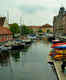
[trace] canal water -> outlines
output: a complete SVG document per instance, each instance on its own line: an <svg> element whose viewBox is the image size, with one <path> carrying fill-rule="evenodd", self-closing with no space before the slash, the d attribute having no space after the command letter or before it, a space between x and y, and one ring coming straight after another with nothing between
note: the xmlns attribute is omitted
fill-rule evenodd
<svg viewBox="0 0 66 80"><path fill-rule="evenodd" d="M16 50L17 51L12 51L0 53L0 80L57 80L56 77L56 76L51 67L52 66L48 64L48 57L49 49L51 44L49 42L45 41L36 41L34 42L33 42L31 46L25 49L20 51Z"/></svg>

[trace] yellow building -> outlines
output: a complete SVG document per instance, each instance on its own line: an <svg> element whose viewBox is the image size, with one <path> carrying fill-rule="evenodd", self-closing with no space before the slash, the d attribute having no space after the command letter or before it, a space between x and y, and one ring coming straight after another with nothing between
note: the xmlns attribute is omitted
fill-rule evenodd
<svg viewBox="0 0 66 80"><path fill-rule="evenodd" d="M42 26L42 31L44 32L48 32L53 33L53 27L51 25L47 24L46 24Z"/></svg>
<svg viewBox="0 0 66 80"><path fill-rule="evenodd" d="M53 28L50 24L46 24L42 26L29 26L30 29L33 29L34 33L38 33L39 30L42 30L42 33L44 33L48 32L53 33Z"/></svg>

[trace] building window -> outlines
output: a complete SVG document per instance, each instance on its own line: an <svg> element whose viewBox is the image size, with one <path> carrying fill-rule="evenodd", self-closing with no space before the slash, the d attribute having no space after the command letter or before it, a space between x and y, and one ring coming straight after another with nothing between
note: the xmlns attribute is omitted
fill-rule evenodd
<svg viewBox="0 0 66 80"><path fill-rule="evenodd" d="M2 39L2 35L0 35L0 41Z"/></svg>

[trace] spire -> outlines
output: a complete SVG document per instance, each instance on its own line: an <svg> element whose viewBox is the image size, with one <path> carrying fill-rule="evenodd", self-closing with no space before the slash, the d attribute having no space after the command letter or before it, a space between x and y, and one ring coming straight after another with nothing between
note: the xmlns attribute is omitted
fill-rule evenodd
<svg viewBox="0 0 66 80"><path fill-rule="evenodd" d="M63 8L62 6L59 11L59 15L63 15L65 10L64 6Z"/></svg>

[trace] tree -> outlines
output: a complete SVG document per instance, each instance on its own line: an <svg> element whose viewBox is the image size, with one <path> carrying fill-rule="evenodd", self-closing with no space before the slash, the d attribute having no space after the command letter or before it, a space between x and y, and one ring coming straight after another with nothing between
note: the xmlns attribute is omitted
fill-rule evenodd
<svg viewBox="0 0 66 80"><path fill-rule="evenodd" d="M51 30L47 29L47 33L50 33L50 31Z"/></svg>
<svg viewBox="0 0 66 80"><path fill-rule="evenodd" d="M42 29L39 29L38 32L41 33L43 32Z"/></svg>
<svg viewBox="0 0 66 80"><path fill-rule="evenodd" d="M33 32L33 30L32 29L28 29L30 28L25 25L21 25L21 34L23 35L32 34Z"/></svg>
<svg viewBox="0 0 66 80"><path fill-rule="evenodd" d="M29 33L32 34L34 33L32 28L31 30L30 28Z"/></svg>
<svg viewBox="0 0 66 80"><path fill-rule="evenodd" d="M13 34L14 35L20 33L20 29L18 24L16 23L14 23L10 25L10 30Z"/></svg>

